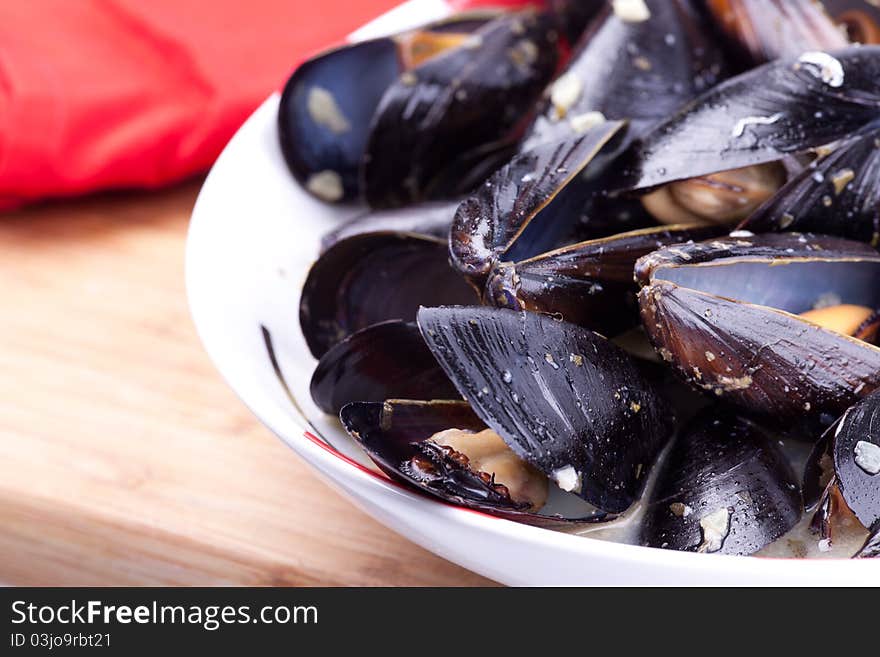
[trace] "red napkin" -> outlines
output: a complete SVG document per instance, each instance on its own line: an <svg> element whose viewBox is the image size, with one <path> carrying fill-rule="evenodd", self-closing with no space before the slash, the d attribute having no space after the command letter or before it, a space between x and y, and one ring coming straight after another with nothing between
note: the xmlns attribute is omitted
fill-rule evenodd
<svg viewBox="0 0 880 657"><path fill-rule="evenodd" d="M105 188L153 188L207 169L237 128L267 95L282 84L293 67L306 56L343 38L346 34L397 4L397 0L218 0L31 0L3 2L0 11L0 209L42 198L74 195ZM448 0L458 8L476 4L512 4L522 0Z"/></svg>

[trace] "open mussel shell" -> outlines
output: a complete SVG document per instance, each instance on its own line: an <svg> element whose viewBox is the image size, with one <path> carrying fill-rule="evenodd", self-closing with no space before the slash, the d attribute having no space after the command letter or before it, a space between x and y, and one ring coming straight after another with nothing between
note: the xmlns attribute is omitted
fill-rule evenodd
<svg viewBox="0 0 880 657"><path fill-rule="evenodd" d="M456 390L426 346L414 324L397 321L389 321L369 327L353 334L334 346L322 356L313 374L310 384L311 397L317 406L326 413L336 415L345 404L358 401L382 401L393 398L403 398L419 400L454 399L458 397Z"/></svg>
<svg viewBox="0 0 880 657"><path fill-rule="evenodd" d="M489 20L490 14L465 14L406 33L343 46L318 55L301 64L290 77L282 93L278 118L279 136L283 155L292 173L305 188L323 200L330 202L355 200L361 193L359 173L373 116L386 90L408 69L461 42Z"/></svg>
<svg viewBox="0 0 880 657"><path fill-rule="evenodd" d="M596 119L629 120L632 125L630 136L634 136L673 113L686 103L718 82L723 77L724 59L692 1L688 0L646 0L640 7L632 7L637 3L608 3L601 15L585 33L566 70L549 88L544 106L525 139L525 150L542 143L575 136Z"/></svg>
<svg viewBox="0 0 880 657"><path fill-rule="evenodd" d="M846 504L864 526L869 529L880 522L880 390L866 397L847 411L835 433L831 450L836 484Z"/></svg>
<svg viewBox="0 0 880 657"><path fill-rule="evenodd" d="M363 172L363 185L368 204L375 208L395 207L426 199L445 198L469 191L496 167L521 135L523 122L554 73L558 63L557 35L551 15L545 12L523 11L499 17L475 33L467 42L432 59L402 76L387 89L374 115L366 148Z"/></svg>
<svg viewBox="0 0 880 657"><path fill-rule="evenodd" d="M866 244L835 238L796 234L753 235L735 233L729 238L665 248L639 260L635 271L642 288L639 295L643 327L657 350L687 382L764 420L791 429L829 425L851 405L880 386L880 348L814 323L797 315L822 307L850 304L868 309L880 307L880 255Z"/></svg>
<svg viewBox="0 0 880 657"><path fill-rule="evenodd" d="M795 475L782 452L759 428L749 421L711 406L704 411L683 430L666 457L646 509L640 538L641 544L677 550L739 555L753 554L786 533L797 524L802 514L802 502Z"/></svg>
<svg viewBox="0 0 880 657"><path fill-rule="evenodd" d="M721 233L719 227L671 226L649 228L567 246L518 263L501 263L493 271L486 285L483 301L488 305L550 314L569 322L612 336L638 324L637 287L633 279L633 268L639 258L665 246L695 240L703 240Z"/></svg>
<svg viewBox="0 0 880 657"><path fill-rule="evenodd" d="M428 202L396 209L368 211L342 224L323 236L321 242L322 253L340 241L358 235L381 232L409 233L423 236L447 239L452 222L460 200L448 201Z"/></svg>
<svg viewBox="0 0 880 657"><path fill-rule="evenodd" d="M446 304L465 304L477 301L474 292L448 264L447 242L442 239L407 233L380 232L356 235L337 243L322 254L309 271L300 299L300 326L310 350L318 359L331 347L350 334L377 323L389 320L414 321L419 306L425 303Z"/></svg>
<svg viewBox="0 0 880 657"><path fill-rule="evenodd" d="M542 315L503 309L460 308L422 308L418 316L418 325L429 348L478 416L507 443L516 455L546 473L563 489L574 493L601 510L611 513L624 512L640 494L647 474L671 434L673 420L667 404L624 351L595 333Z"/></svg>
<svg viewBox="0 0 880 657"><path fill-rule="evenodd" d="M832 53L810 51L792 59L775 61L719 84L646 134L620 162L628 171L621 178L621 186L632 189L648 188L670 182L782 159L788 154L805 152L847 137L880 118L880 46L849 47Z"/></svg>
<svg viewBox="0 0 880 657"><path fill-rule="evenodd" d="M610 161L625 129L624 122L607 122L595 127L582 136L572 140L545 144L516 156L498 171L458 208L450 234L450 256L452 264L481 291L493 267L500 261L522 259L539 254L554 246L559 238L571 231L579 221L579 214L597 190L601 174Z"/></svg>
<svg viewBox="0 0 880 657"><path fill-rule="evenodd" d="M880 119L839 144L831 151L791 180L773 197L740 225L740 229L756 232L783 231L815 232L868 242L877 245L880 240L880 127Z"/></svg>
<svg viewBox="0 0 880 657"><path fill-rule="evenodd" d="M837 50L846 47L849 42L844 33L821 4L815 0L705 0L713 17L723 30L744 53L751 64L760 64L782 58L796 57L804 52Z"/></svg>
<svg viewBox="0 0 880 657"><path fill-rule="evenodd" d="M586 516L567 518L550 515L543 515L523 509L523 504L514 501L508 492L458 460L454 458L428 439L451 428L477 433L487 428L485 423L477 416L466 402L441 400L425 402L406 400L390 400L383 403L355 403L344 406L339 415L345 428L358 442L372 459L389 477L448 502L531 524L550 526L575 522L598 522L610 519L607 513L597 512Z"/></svg>

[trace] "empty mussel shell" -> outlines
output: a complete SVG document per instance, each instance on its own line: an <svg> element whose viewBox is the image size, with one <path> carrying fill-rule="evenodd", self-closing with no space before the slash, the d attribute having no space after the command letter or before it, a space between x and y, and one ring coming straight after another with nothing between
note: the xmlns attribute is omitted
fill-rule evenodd
<svg viewBox="0 0 880 657"><path fill-rule="evenodd" d="M820 3L815 0L706 0L706 4L716 21L739 48L745 52L748 61L752 64L760 64L781 58L795 57L807 51L825 51L841 49L849 44L848 40L843 32Z"/></svg>
<svg viewBox="0 0 880 657"><path fill-rule="evenodd" d="M456 389L443 372L421 338L418 330L413 324L397 321L389 321L372 326L357 332L335 345L322 356L313 374L310 384L311 397L317 406L326 413L336 415L345 404L358 401L382 401L393 398L404 398L420 400L443 399L454 399L458 397Z"/></svg>
<svg viewBox="0 0 880 657"><path fill-rule="evenodd" d="M373 117L366 146L363 173L363 186L368 204L374 208L397 207L429 198L446 198L471 190L505 159L521 134L524 121L559 65L558 37L552 16L546 12L523 11L499 17L485 26L459 47L451 49L408 72L388 87Z"/></svg>
<svg viewBox="0 0 880 657"><path fill-rule="evenodd" d="M845 503L867 529L880 522L880 390L868 396L848 410L842 419L834 436L831 452L833 460L835 480Z"/></svg>
<svg viewBox="0 0 880 657"><path fill-rule="evenodd" d="M831 423L851 405L880 386L880 348L852 337L861 319L880 306L880 290L876 283L880 274L880 254L864 244L836 238L788 233L760 235L735 233L728 238L669 247L642 258L636 265L636 275L642 287L639 296L643 327L657 350L687 382L768 421L792 429Z"/></svg>
<svg viewBox="0 0 880 657"><path fill-rule="evenodd" d="M541 143L576 136L587 127L601 120L629 120L632 126L631 137L670 115L686 103L722 79L724 68L723 57L691 0L645 0L634 11L631 3L607 3L601 15L585 33L566 70L549 88L542 110L527 134L524 149L530 149Z"/></svg>
<svg viewBox="0 0 880 657"><path fill-rule="evenodd" d="M309 271L300 299L300 326L312 354L319 359L331 347L350 334L374 324L389 320L414 321L419 306L425 303L444 304L465 304L475 302L477 298L472 289L448 264L447 242L443 239L407 233L377 232L352 236L337 243L320 256Z"/></svg>
<svg viewBox="0 0 880 657"><path fill-rule="evenodd" d="M391 478L448 502L532 524L547 526L577 522L598 522L610 519L609 515L598 511L575 517L563 517L556 515L538 515L521 496L531 494L541 505L546 497L547 482L545 476L514 456L496 437L483 438L486 426L465 401L432 401L390 400L383 403L355 403L345 406L340 413L340 418L347 431L354 437L376 464ZM446 446L444 437L451 433L469 435L479 447L469 455ZM480 467L489 467L493 472L482 471Z"/></svg>
<svg viewBox="0 0 880 657"><path fill-rule="evenodd" d="M626 510L639 496L647 474L671 434L673 417L664 399L624 351L595 333L539 314L502 309L500 308L421 308L417 320L424 339L454 384L479 416L521 458L547 474L564 490L574 493L601 510L614 514Z"/></svg>
<svg viewBox="0 0 880 657"><path fill-rule="evenodd" d="M665 246L695 240L703 240L721 233L719 228L694 226L668 226L643 229L571 245L517 263L505 262L495 267L486 285L483 303L507 308L552 314L566 321L612 336L638 324L637 287L633 279L633 269L638 258Z"/></svg>
<svg viewBox="0 0 880 657"><path fill-rule="evenodd" d="M559 238L568 233L580 222L580 215L600 187L598 183L604 170L613 159L625 129L624 122L606 122L590 130L584 135L576 139L545 144L516 156L481 186L474 195L463 202L457 211L450 234L450 256L452 264L481 292L494 266L504 260L520 260L537 255L556 245Z"/></svg>
<svg viewBox="0 0 880 657"><path fill-rule="evenodd" d="M740 555L753 554L789 531L802 516L802 503L795 475L779 448L752 422L710 406L683 430L668 454L646 507L640 541L645 545L679 550Z"/></svg>
<svg viewBox="0 0 880 657"><path fill-rule="evenodd" d="M739 225L740 229L756 232L785 231L816 232L869 242L876 246L880 241L880 128L879 119L835 146L811 166L795 177L770 200Z"/></svg>
<svg viewBox="0 0 880 657"><path fill-rule="evenodd" d="M707 92L666 121L658 125L634 145L621 164L628 172L620 178L623 187L635 189L649 188L670 182L782 159L788 154L805 152L850 136L880 118L880 46L861 46L833 52L809 51L795 58L775 61L723 82Z"/></svg>
<svg viewBox="0 0 880 657"><path fill-rule="evenodd" d="M347 221L324 235L321 241L321 252L326 251L335 244L349 237L370 233L390 231L400 233L408 233L431 237L447 239L452 222L460 200L448 201L428 202L396 209L384 210L370 210Z"/></svg>
<svg viewBox="0 0 880 657"><path fill-rule="evenodd" d="M361 194L359 173L372 119L384 93L405 71L448 49L458 46L494 14L465 14L406 33L343 46L318 55L301 64L291 76L282 92L278 117L279 137L283 156L295 178L309 191L326 202L352 201Z"/></svg>

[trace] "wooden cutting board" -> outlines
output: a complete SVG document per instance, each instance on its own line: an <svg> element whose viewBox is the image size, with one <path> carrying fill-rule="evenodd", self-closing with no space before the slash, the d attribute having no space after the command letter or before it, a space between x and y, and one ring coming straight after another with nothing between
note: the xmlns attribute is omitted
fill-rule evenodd
<svg viewBox="0 0 880 657"><path fill-rule="evenodd" d="M420 549L371 520L319 481L302 461L258 423L221 380L199 344L187 310L183 274L185 234L198 182L168 191L104 196L0 215L0 273L2 301L0 337L0 583L21 585L483 585L489 582Z"/></svg>

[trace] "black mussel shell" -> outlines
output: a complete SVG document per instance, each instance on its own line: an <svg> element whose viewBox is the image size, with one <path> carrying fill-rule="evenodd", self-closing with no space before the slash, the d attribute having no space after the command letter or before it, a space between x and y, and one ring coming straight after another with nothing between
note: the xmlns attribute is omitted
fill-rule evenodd
<svg viewBox="0 0 880 657"><path fill-rule="evenodd" d="M603 169L609 162L620 136L626 130L623 122L607 122L592 129L577 139L542 145L530 151L519 154L497 172L458 208L450 234L450 257L453 265L481 291L495 264L506 259L522 259L539 254L556 244L558 239L572 230L579 221L579 214L597 189L597 182ZM511 253L515 248L519 256Z"/></svg>
<svg viewBox="0 0 880 657"><path fill-rule="evenodd" d="M373 118L363 167L363 185L368 204L373 208L394 207L432 198L443 198L469 191L502 160L497 159L521 136L522 123L555 71L558 61L557 35L550 13L524 11L498 18L480 30L464 45L441 54L404 75L387 89Z"/></svg>
<svg viewBox="0 0 880 657"><path fill-rule="evenodd" d="M880 390L868 396L848 410L840 423L833 440L832 454L836 482L845 503L867 529L880 522Z"/></svg>
<svg viewBox="0 0 880 657"><path fill-rule="evenodd" d="M649 188L670 182L782 159L787 154L804 152L848 137L880 117L880 46L849 47L830 54L816 51L804 53L797 58L773 62L721 83L694 101L668 120L654 128L632 147L620 164L629 171L621 178L621 186L632 189Z"/></svg>
<svg viewBox="0 0 880 657"><path fill-rule="evenodd" d="M844 33L820 3L815 0L706 0L706 4L715 20L745 55L750 64L760 64L782 58L796 57L805 52L837 50L846 47L849 43Z"/></svg>
<svg viewBox="0 0 880 657"><path fill-rule="evenodd" d="M720 234L722 229L715 227L687 226L649 228L567 246L518 263L502 263L495 268L486 285L484 303L495 306L550 314L569 322L612 336L638 324L637 286L633 278L633 268L639 258L665 246L695 240L701 240Z"/></svg>
<svg viewBox="0 0 880 657"><path fill-rule="evenodd" d="M587 517L574 518L542 515L526 511L503 490L495 487L493 481L487 482L471 469L451 458L440 447L425 441L439 432L452 428L476 432L486 429L485 425L465 401L441 401L419 402L407 400L391 400L383 403L355 403L345 406L340 413L340 418L347 431L354 437L372 459L388 476L420 491L429 493L447 502L480 510L512 519L545 526L575 522L597 522L610 519L609 515L599 512Z"/></svg>
<svg viewBox="0 0 880 657"><path fill-rule="evenodd" d="M392 38L367 41L338 49L303 63L293 74L282 92L278 121L281 150L294 177L308 190L323 200L333 202L356 199L360 193L359 170L366 142L368 126L385 90L402 73L397 44Z"/></svg>
<svg viewBox="0 0 880 657"><path fill-rule="evenodd" d="M583 37L566 71L550 87L545 105L526 137L524 149L529 149L541 143L577 136L583 123L598 113L610 120L629 120L632 126L629 136L634 136L672 114L683 105L718 82L723 77L724 65L723 56L706 29L706 25L690 0L646 0L647 15L631 17L613 10L610 3Z"/></svg>
<svg viewBox="0 0 880 657"><path fill-rule="evenodd" d="M337 414L344 405L358 401L375 402L395 398L405 398L418 400L453 399L458 397L457 391L433 357L413 324L397 321L389 321L369 327L353 334L334 346L320 359L311 379L310 390L313 401L324 413Z"/></svg>
<svg viewBox="0 0 880 657"><path fill-rule="evenodd" d="M596 334L576 326L534 313L488 308L424 308L419 311L418 324L428 346L479 417L505 441L517 455L549 475L560 486L606 512L617 513L626 510L641 493L645 477L671 434L673 419L665 401L623 350Z"/></svg>
<svg viewBox="0 0 880 657"><path fill-rule="evenodd" d="M419 306L425 303L444 304L465 304L477 301L474 292L448 264L447 242L441 239L406 233L380 232L353 236L337 243L320 256L310 270L300 299L300 324L311 353L319 359L335 344L350 334L377 323L389 320L414 321Z"/></svg>
<svg viewBox="0 0 880 657"><path fill-rule="evenodd" d="M373 117L386 90L416 61L433 54L419 51L456 43L455 39L444 43L443 36L468 35L489 21L489 15L468 13L403 34L343 46L318 55L301 64L290 77L282 93L278 118L279 137L283 155L294 177L309 191L327 202L350 201L360 196L360 170Z"/></svg>
<svg viewBox="0 0 880 657"><path fill-rule="evenodd" d="M740 229L756 232L783 231L816 232L868 242L877 245L880 241L880 146L880 119L842 143L795 177L762 207L740 225Z"/></svg>
<svg viewBox="0 0 880 657"><path fill-rule="evenodd" d="M400 233L410 233L424 236L447 239L454 216L460 201L442 201L438 202L429 202L397 209L368 211L346 222L323 236L321 243L322 253L335 244L349 237L370 233L390 231Z"/></svg>
<svg viewBox="0 0 880 657"><path fill-rule="evenodd" d="M802 502L795 475L781 451L759 428L747 420L710 406L688 425L673 445L665 461L646 509L641 535L641 544L669 549L739 555L753 554L789 531L802 516Z"/></svg>
<svg viewBox="0 0 880 657"><path fill-rule="evenodd" d="M666 248L639 260L635 272L642 287L639 296L643 326L658 352L686 381L776 426L797 429L829 424L860 398L880 387L880 348L822 327L796 315L824 305L847 303L873 308L880 306L880 289L876 284L880 270L880 255L867 245L836 238L794 234L755 235L734 233L730 238Z"/></svg>

